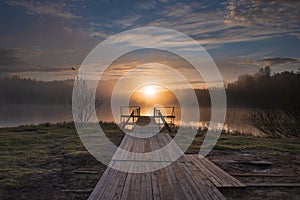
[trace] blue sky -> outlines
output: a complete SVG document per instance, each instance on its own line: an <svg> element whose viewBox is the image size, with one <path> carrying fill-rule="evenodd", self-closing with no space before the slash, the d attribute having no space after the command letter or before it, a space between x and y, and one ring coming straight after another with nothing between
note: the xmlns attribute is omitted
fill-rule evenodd
<svg viewBox="0 0 300 200"><path fill-rule="evenodd" d="M174 1L168 0L146 1L103 0L99 1L90 0L36 1L23 0L17 1L5 0L0 2L0 23L1 27L0 34L0 74L11 75L17 75L45 80L64 79L72 78L73 74L71 67L80 63L87 54L100 42L117 33L134 28L147 26L169 28L185 33L202 44L215 61L225 81L233 81L242 73L253 73L265 65L270 65L273 71L296 70L300 67L300 2L293 0L232 0L212 1L208 0L202 1Z"/></svg>

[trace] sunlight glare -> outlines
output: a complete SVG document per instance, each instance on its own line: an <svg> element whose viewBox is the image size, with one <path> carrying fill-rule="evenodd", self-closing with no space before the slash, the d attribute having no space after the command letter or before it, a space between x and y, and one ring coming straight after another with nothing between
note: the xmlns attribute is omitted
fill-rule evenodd
<svg viewBox="0 0 300 200"><path fill-rule="evenodd" d="M144 94L148 96L154 96L152 95L156 94L156 92L157 92L155 87L151 85L147 85L149 86L145 86L143 89Z"/></svg>

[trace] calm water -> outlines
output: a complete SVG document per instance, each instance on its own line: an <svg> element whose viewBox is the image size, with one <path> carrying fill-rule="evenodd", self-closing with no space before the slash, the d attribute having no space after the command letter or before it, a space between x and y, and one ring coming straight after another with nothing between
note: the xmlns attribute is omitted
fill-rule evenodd
<svg viewBox="0 0 300 200"><path fill-rule="evenodd" d="M53 123L67 121L65 122L72 121L72 113L70 109L62 105L11 105L7 106L0 106L0 127L12 127L22 125L35 124L46 123L48 122ZM247 111L246 109L238 108L228 108L227 112L225 124L225 129L229 131L237 131L245 133L250 133L256 135L261 135L260 131L245 122L244 118ZM203 107L200 111L206 115L207 115L199 125L204 127L208 125L209 115L209 109ZM102 121L112 121L111 117L107 118L100 117ZM107 111L102 109L102 117Z"/></svg>
<svg viewBox="0 0 300 200"><path fill-rule="evenodd" d="M71 110L62 105L9 105L4 106L0 106L0 127L12 127L22 125L35 124L46 123L48 122L53 123L67 121L72 121L72 114Z"/></svg>

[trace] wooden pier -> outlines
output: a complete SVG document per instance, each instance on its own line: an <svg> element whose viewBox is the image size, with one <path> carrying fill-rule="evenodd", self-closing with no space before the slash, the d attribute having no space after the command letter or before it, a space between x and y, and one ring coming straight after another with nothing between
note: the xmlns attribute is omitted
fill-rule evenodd
<svg viewBox="0 0 300 200"><path fill-rule="evenodd" d="M142 173L131 173L120 171L110 167L106 169L90 196L89 200L102 199L139 199L144 200L161 199L165 200L172 199L226 199L217 188L226 187L245 187L247 186L234 178L205 158L198 155L187 155L185 154L174 162L170 162L168 166L152 172ZM167 133L159 133L149 138L140 138L126 135L120 145L122 149L132 152L151 152L163 147L169 143L172 139ZM122 160L113 158L110 164L111 166L118 165L122 166L131 162L133 165L137 163L146 162L137 157L128 159L126 158ZM147 165L155 164L155 162L162 162L158 157L157 161L150 161ZM146 121L146 117L138 123L142 124ZM150 126L147 131L157 130ZM135 129L137 134L146 134L138 132L141 129Z"/></svg>

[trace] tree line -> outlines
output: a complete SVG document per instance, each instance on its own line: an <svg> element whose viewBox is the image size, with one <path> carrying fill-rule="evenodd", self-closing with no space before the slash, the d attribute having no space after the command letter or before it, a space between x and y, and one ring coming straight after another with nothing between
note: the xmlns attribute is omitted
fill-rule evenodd
<svg viewBox="0 0 300 200"><path fill-rule="evenodd" d="M73 81L69 80L63 81L48 81L50 82L42 81L38 81L34 79L28 78L22 78L18 76L2 76L0 79L0 104L63 104L67 98L67 96L71 96L73 84Z"/></svg>
<svg viewBox="0 0 300 200"><path fill-rule="evenodd" d="M267 108L296 108L300 107L300 72L287 71L272 74L269 66L260 69L256 74L246 74L239 76L235 82L226 85L227 103L229 107ZM63 104L67 100L69 100L72 94L73 80L55 81L38 81L34 79L26 78L22 78L17 76L3 77L0 76L0 104ZM210 106L210 97L208 89L195 89L195 93L198 99L200 106Z"/></svg>
<svg viewBox="0 0 300 200"><path fill-rule="evenodd" d="M294 107L299 107L300 103L300 69L298 72L288 71L283 71L285 72L271 74L270 67L266 66L265 68L261 68L258 72L252 75L248 74L242 75L238 77L237 81L234 82L227 85L227 97L229 105L233 105L247 107L258 107L263 108L267 107L271 108Z"/></svg>
<svg viewBox="0 0 300 200"><path fill-rule="evenodd" d="M295 108L300 107L300 71L296 72L292 71L285 71L280 73L276 73L272 74L270 67L266 66L265 68L261 68L257 73L253 74L246 74L240 75L236 81L226 85L227 104L229 107L256 108L283 108L281 107L290 108ZM208 89L196 89L195 92L199 102L200 106L210 106L210 97ZM216 88L211 90L217 90Z"/></svg>

